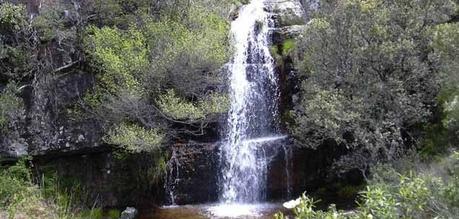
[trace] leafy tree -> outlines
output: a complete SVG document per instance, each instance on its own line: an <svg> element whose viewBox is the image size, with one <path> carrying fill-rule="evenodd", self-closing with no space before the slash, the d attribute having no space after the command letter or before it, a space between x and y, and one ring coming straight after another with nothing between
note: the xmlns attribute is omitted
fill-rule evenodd
<svg viewBox="0 0 459 219"><path fill-rule="evenodd" d="M344 1L323 1L320 8L308 24L305 32L299 41L295 59L300 67L300 76L302 80L299 102L292 112L295 122L289 125L299 145L316 148L327 140L332 140L339 145L348 149L352 152L337 162L338 169L343 171L349 168L358 168L364 171L370 166L380 161L396 159L402 155L407 148L418 145L418 140L422 133L419 125L428 123L432 117L432 112L437 106L436 99L441 83L440 76L442 60L434 58L435 51L430 43L434 38L433 32L438 25L448 21L454 12L456 6L452 1L428 0L404 1L348 0Z"/></svg>
<svg viewBox="0 0 459 219"><path fill-rule="evenodd" d="M92 26L89 31L93 33L88 40L88 48L94 62L93 66L99 69L102 73L98 75L99 82L98 86L110 94L115 94L123 90L136 93L141 92L139 81L148 66L148 58L147 54L148 48L145 43L145 39L142 33L132 28L125 32L114 28L105 27L100 29Z"/></svg>
<svg viewBox="0 0 459 219"><path fill-rule="evenodd" d="M456 55L459 54L459 23L447 23L436 26L433 31L434 39L433 37L432 45L435 51L435 57L442 61L440 68L440 72L442 77L442 90L439 97L439 101L443 106L444 112L443 125L457 135L459 128L459 106L458 102L459 94L459 57Z"/></svg>

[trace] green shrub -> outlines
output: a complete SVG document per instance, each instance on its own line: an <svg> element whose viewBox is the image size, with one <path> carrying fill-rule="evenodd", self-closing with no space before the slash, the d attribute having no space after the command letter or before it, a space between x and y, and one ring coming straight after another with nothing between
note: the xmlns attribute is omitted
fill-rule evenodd
<svg viewBox="0 0 459 219"><path fill-rule="evenodd" d="M12 166L0 166L0 213L6 212L8 218L58 219L85 218L83 214L80 214L76 207L80 207L77 202L77 191L79 188L75 187L67 188L61 187L61 182L55 174L51 175L47 174L42 176L40 186L33 183L31 171L26 164L31 160L28 158L23 158ZM93 214L93 209L88 212Z"/></svg>
<svg viewBox="0 0 459 219"><path fill-rule="evenodd" d="M10 167L2 167L2 170L0 172L0 206L3 208L12 204L19 194L23 194L21 192L27 190L27 188L32 186L31 182L30 184L31 178L30 172L27 168L25 164L25 160L19 161L17 165Z"/></svg>
<svg viewBox="0 0 459 219"><path fill-rule="evenodd" d="M358 208L351 212L346 212L338 211L332 206L325 212L313 209L315 202L304 194L296 204L298 205L294 208L295 218L303 219L308 218L360 218L364 219L377 218L457 218L459 214L459 152L454 152L453 154L445 158L440 163L432 163L430 168L414 171L411 166L409 171L402 170L398 170L387 165L378 166L373 169L372 179L368 181L366 189L360 193L358 204ZM278 213L276 218L284 218L282 214Z"/></svg>
<svg viewBox="0 0 459 219"><path fill-rule="evenodd" d="M366 191L362 192L362 201L360 204L360 210L362 215L366 216L371 215L377 218L397 218L397 201L391 192L387 185L382 184L378 184L367 187Z"/></svg>
<svg viewBox="0 0 459 219"><path fill-rule="evenodd" d="M116 28L104 27L102 28L90 27L87 32L92 34L87 37L86 49L92 58L94 67L98 67L101 72L98 76L100 84L107 92L114 94L118 92L122 89L132 92L140 92L140 87L139 80L148 65L148 48L145 43L145 39L141 32L132 27L127 31L123 31Z"/></svg>
<svg viewBox="0 0 459 219"><path fill-rule="evenodd" d="M295 200L297 206L293 208L293 213L294 211L295 218L304 219L337 219L346 218L343 214L343 212L337 211L335 205L330 205L328 211L315 210L315 204L318 202L316 201L304 194L299 198L300 199ZM283 219L287 218L282 214L284 213L279 212L274 215L274 219Z"/></svg>
<svg viewBox="0 0 459 219"><path fill-rule="evenodd" d="M7 2L5 3L0 4L0 30L4 31L6 30L10 30L17 31L23 28L26 24L26 13L25 6L21 4L17 5Z"/></svg>
<svg viewBox="0 0 459 219"><path fill-rule="evenodd" d="M149 152L158 151L164 138L162 134L156 129L152 129L148 130L137 125L133 124L122 123L111 130L106 138L107 143L115 145L119 145L123 147L127 150L133 152Z"/></svg>
<svg viewBox="0 0 459 219"><path fill-rule="evenodd" d="M215 92L205 96L203 100L199 101L199 106L206 115L222 113L226 113L229 110L230 106L230 100L228 95Z"/></svg>
<svg viewBox="0 0 459 219"><path fill-rule="evenodd" d="M158 103L162 111L167 115L174 119L182 120L186 119L195 120L204 118L204 112L198 106L194 104L184 100L176 95L176 94L173 90L169 90L164 94L159 97Z"/></svg>
<svg viewBox="0 0 459 219"><path fill-rule="evenodd" d="M57 218L57 211L56 206L51 203L48 203L43 197L38 187L31 182L31 173L26 165L27 159L23 159L18 161L16 165L9 167L2 167L0 174L0 211L6 211L9 218Z"/></svg>
<svg viewBox="0 0 459 219"><path fill-rule="evenodd" d="M168 90L167 92L159 97L158 104L160 108L165 114L174 119L179 120L195 120L204 119L207 115L227 112L230 104L228 96L223 94L217 93L212 93L206 96L196 104L192 102L187 101L181 98L172 90Z"/></svg>
<svg viewBox="0 0 459 219"><path fill-rule="evenodd" d="M16 97L17 86L14 84L9 83L7 86L0 94L0 131L6 129L8 124L13 120L16 119L22 115L23 109L23 100L17 96Z"/></svg>

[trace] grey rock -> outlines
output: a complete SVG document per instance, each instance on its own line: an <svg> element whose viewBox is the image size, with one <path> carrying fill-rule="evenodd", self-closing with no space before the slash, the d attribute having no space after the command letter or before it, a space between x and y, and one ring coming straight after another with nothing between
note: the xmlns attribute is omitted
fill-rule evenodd
<svg viewBox="0 0 459 219"><path fill-rule="evenodd" d="M274 29L273 34L273 42L276 44L281 43L288 39L293 39L301 36L305 30L307 26L305 25L291 25L293 26L288 26Z"/></svg>
<svg viewBox="0 0 459 219"><path fill-rule="evenodd" d="M132 207L127 207L121 214L120 219L135 219L138 213L137 209L136 209Z"/></svg>
<svg viewBox="0 0 459 219"><path fill-rule="evenodd" d="M9 146L9 151L8 151L10 156L13 157L17 158L28 155L27 149L27 145L24 143L25 144L18 143L14 143Z"/></svg>
<svg viewBox="0 0 459 219"><path fill-rule="evenodd" d="M266 10L272 13L276 22L276 26L281 27L296 25L300 25L305 24L306 20L306 15L302 5L299 0L271 0L267 2L267 6Z"/></svg>

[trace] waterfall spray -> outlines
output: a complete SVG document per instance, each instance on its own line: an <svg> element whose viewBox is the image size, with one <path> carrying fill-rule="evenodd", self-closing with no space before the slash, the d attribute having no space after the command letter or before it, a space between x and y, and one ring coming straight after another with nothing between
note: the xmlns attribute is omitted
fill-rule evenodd
<svg viewBox="0 0 459 219"><path fill-rule="evenodd" d="M228 117L228 129L224 144L221 151L222 169L222 189L220 200L226 203L251 203L263 201L265 196L268 160L263 147L266 143L285 138L278 135L278 121L277 117L278 111L277 101L279 95L277 83L277 77L274 70L274 62L269 50L270 29L273 25L270 15L265 9L265 0L253 0L247 5L242 6L238 18L232 22L231 31L232 43L234 47L234 53L232 61L228 64L231 102L231 107Z"/></svg>

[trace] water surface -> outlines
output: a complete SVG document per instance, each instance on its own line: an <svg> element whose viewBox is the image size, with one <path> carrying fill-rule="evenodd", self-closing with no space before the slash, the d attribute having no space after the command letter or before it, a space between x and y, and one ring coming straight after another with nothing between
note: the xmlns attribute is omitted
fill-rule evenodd
<svg viewBox="0 0 459 219"><path fill-rule="evenodd" d="M234 218L251 219L264 219L273 218L274 214L280 211L288 215L290 212L279 203L262 203L258 204L208 204L194 205L172 206L166 206L152 210L153 211L145 213L139 218L144 219L230 219Z"/></svg>

